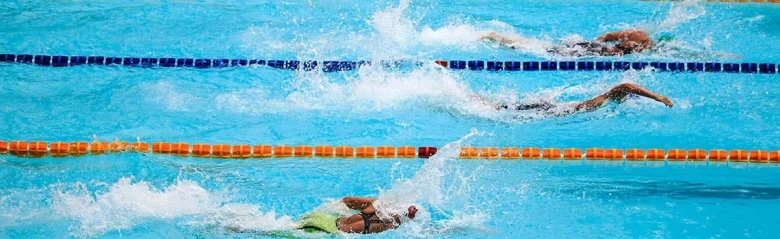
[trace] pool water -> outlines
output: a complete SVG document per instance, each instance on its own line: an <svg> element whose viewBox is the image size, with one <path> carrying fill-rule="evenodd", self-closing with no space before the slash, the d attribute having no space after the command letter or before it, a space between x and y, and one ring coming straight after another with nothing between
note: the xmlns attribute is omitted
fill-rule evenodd
<svg viewBox="0 0 780 239"><path fill-rule="evenodd" d="M740 3L625 1L382 1L255 1L251 3L138 1L97 3L0 2L0 53L23 54L318 60L419 60L429 62L419 67L387 68L372 65L347 72L290 71L261 66L213 69L88 66L56 68L4 63L0 65L0 140L53 141L127 141L295 145L439 146L439 153L430 159L275 159L221 160L150 154L124 154L38 159L0 155L0 238L122 237L151 238L275 237L275 232L288 230L300 216L313 210L345 211L333 201L349 195L370 196L401 205L420 204L419 218L391 232L355 237L510 238L669 238L738 237L775 238L780 212L780 173L774 164L693 162L494 161L457 159L460 146L497 147L743 149L777 150L780 137L777 74L677 73L651 71L599 72L552 71L526 72L457 71L437 67L432 60L565 60L545 53L543 45L599 36L602 32L640 26L655 34L672 33L676 40L656 51L625 57L632 60L780 63L775 47L780 43L780 4ZM550 117L538 113L498 111L471 98L475 93L496 101L581 101L623 82L636 83L675 101L673 109L648 99L635 99L571 117ZM531 39L527 49L514 50L477 39L489 31ZM619 60L614 56L586 60Z"/></svg>

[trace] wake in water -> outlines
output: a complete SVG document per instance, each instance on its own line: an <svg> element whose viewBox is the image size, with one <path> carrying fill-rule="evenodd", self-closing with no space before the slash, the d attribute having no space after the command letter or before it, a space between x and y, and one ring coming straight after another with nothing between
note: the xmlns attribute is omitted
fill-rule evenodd
<svg viewBox="0 0 780 239"><path fill-rule="evenodd" d="M199 96L177 92L178 86L166 81L139 86L148 88L144 92L166 91L164 94L153 94L153 100L172 110L215 109L227 112L252 115L285 114L291 112L319 111L328 114L342 114L346 112L377 116L376 112L416 109L434 112L443 112L459 118L470 118L514 124L549 119L566 112L567 107L555 107L552 112L546 112L530 110L499 110L496 105L535 105L539 104L560 106L573 105L601 94L621 83L632 83L642 85L652 81L653 74L650 69L639 71L625 71L617 80L606 75L599 78L584 79L582 84L557 86L550 88L533 89L525 92L500 86L488 88L486 92L477 92L466 82L473 79L465 79L457 72L448 70L431 63L409 72L390 70L375 66L368 66L359 69L356 75L335 75L326 73L306 72L297 75L293 84L297 86L289 92L278 93L272 91L279 88L272 86L229 91L211 97ZM657 107L651 100L630 100L641 104L625 104L621 107L640 111L646 108ZM587 113L591 116L603 117L616 111L608 109ZM651 89L664 95L664 89ZM189 99L182 102L181 98Z"/></svg>
<svg viewBox="0 0 780 239"><path fill-rule="evenodd" d="M473 179L473 177L465 177L458 174L459 167L448 163L459 158L461 145L473 137L481 134L473 128L470 133L458 140L441 147L437 153L429 159L409 178L403 177L397 179L389 189L380 190L379 195L373 204L377 211L380 218L385 220L392 219L391 215L403 215L411 204L420 209L414 220L402 217L402 225L399 229L403 235L428 237L445 234L451 232L472 230L489 231L480 225L489 219L488 208L482 208L475 201L471 201L471 191L466 187ZM337 214L344 216L353 213L345 205L336 199L322 204L312 211ZM446 183L449 179L462 183L454 186Z"/></svg>
<svg viewBox="0 0 780 239"><path fill-rule="evenodd" d="M265 230L279 230L291 228L295 225L289 216L276 217L275 212L261 212L256 205L229 202L226 196L218 192L211 192L194 182L187 180L179 180L174 184L160 190L143 181L133 183L132 178L124 177L109 187L106 191L89 191L84 184L76 184L69 188L58 186L53 195L51 209L62 218L75 221L78 225L73 233L74 236L83 237L99 236L110 231L120 231L132 228L139 224L155 220L164 220L179 221L185 225L200 227L222 227L226 228L240 226L245 228Z"/></svg>
<svg viewBox="0 0 780 239"><path fill-rule="evenodd" d="M675 29L682 25L702 16L707 12L696 0L687 0L681 3L671 3L671 7L666 17L658 22L645 23L632 26L625 23L614 24L613 28L622 30L610 29L602 29L606 32L610 32L634 29L646 32L653 43L652 47L647 46L648 50L642 51L640 57L671 59L696 60L731 58L739 58L736 55L695 46L699 42L706 44L713 39L711 37L701 38L696 42L687 42L680 38L670 37L674 35ZM638 53L638 50L633 50L624 44L606 44L597 39L589 40L578 34L572 34L561 38L557 43L552 41L525 37L512 31L499 33L493 29L478 36L479 41L487 39L509 48L547 58L554 59L571 59L618 55ZM706 33L700 33L696 36L706 36Z"/></svg>

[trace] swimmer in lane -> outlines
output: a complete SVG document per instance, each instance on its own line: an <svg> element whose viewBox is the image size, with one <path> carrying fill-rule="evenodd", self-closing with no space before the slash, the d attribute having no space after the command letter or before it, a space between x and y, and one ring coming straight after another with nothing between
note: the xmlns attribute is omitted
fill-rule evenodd
<svg viewBox="0 0 780 239"><path fill-rule="evenodd" d="M564 44L552 46L547 48L547 52L558 55L567 56L622 56L628 54L639 53L653 48L655 44L646 31L638 29L630 29L626 30L606 33L598 37L592 41L587 41L570 44ZM520 48L521 44L523 44L523 40L499 35L494 31L480 38L496 42L514 49ZM664 35L655 40L658 42L670 41L674 38L670 35Z"/></svg>
<svg viewBox="0 0 780 239"><path fill-rule="evenodd" d="M675 104L668 98L650 91L638 85L629 83L624 83L614 87L607 92L594 98L582 102L565 105L554 104L549 102L540 102L528 104L519 103L509 104L497 103L491 102L479 96L474 97L478 100L495 107L497 111L502 109L524 111L532 110L553 116L564 116L576 113L592 111L597 109L602 106L608 100L621 103L629 96L635 95L650 98L662 103L671 108Z"/></svg>
<svg viewBox="0 0 780 239"><path fill-rule="evenodd" d="M409 206L406 213L399 215L389 214L390 218L380 218L373 204L377 200L373 198L357 197L345 197L341 200L348 208L359 211L359 213L347 216L340 217L336 215L320 212L315 212L304 215L301 219L299 228L308 231L319 231L331 233L341 232L346 233L358 233L365 234L382 232L387 230L396 229L401 223L401 215L413 220L418 210L415 206Z"/></svg>

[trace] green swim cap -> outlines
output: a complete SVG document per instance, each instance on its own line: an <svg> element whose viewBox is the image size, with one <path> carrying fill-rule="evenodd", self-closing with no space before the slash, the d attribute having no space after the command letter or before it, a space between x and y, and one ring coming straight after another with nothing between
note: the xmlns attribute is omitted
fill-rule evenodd
<svg viewBox="0 0 780 239"><path fill-rule="evenodd" d="M657 38L657 41L660 42L671 41L675 39L676 38L672 35L670 34L667 34L663 35Z"/></svg>

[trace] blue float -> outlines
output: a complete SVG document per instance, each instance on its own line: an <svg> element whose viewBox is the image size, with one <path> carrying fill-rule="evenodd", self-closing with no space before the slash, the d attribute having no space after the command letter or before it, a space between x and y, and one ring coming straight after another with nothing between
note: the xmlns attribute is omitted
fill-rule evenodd
<svg viewBox="0 0 780 239"><path fill-rule="evenodd" d="M485 66L485 62L483 61L468 61L468 66L469 70L474 70L479 71L484 70Z"/></svg>
<svg viewBox="0 0 780 239"><path fill-rule="evenodd" d="M87 62L87 57L83 56L71 56L70 59L70 66L74 66L86 64Z"/></svg>
<svg viewBox="0 0 780 239"><path fill-rule="evenodd" d="M506 61L508 62L504 62L504 69L508 71L518 71L522 70L522 67L523 63L518 61Z"/></svg>
<svg viewBox="0 0 780 239"><path fill-rule="evenodd" d="M761 73L768 74L772 74L776 73L776 66L775 64L765 63L761 63L763 64L759 64L759 72Z"/></svg>
<svg viewBox="0 0 780 239"><path fill-rule="evenodd" d="M652 62L651 61L650 66L656 69L657 70L662 71L666 71L668 70L667 65L667 63L663 62Z"/></svg>
<svg viewBox="0 0 780 239"><path fill-rule="evenodd" d="M503 70L504 66L503 62L497 61L487 61L487 70L492 71L499 71Z"/></svg>

